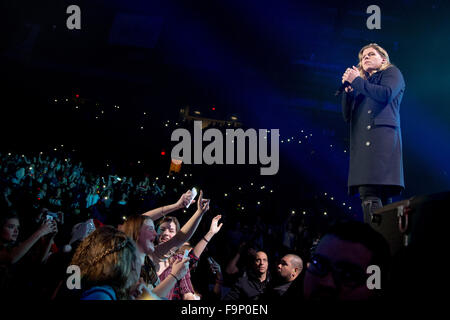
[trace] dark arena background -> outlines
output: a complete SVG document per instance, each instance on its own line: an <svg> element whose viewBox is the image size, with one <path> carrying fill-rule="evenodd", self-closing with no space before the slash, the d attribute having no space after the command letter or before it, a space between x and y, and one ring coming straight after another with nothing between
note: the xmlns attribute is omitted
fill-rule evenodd
<svg viewBox="0 0 450 320"><path fill-rule="evenodd" d="M208 230L213 216L222 214L223 228L209 244L206 255L214 257L224 272L224 288L233 287L234 277L227 278L226 268L243 243L267 253L270 271L275 275L278 262L286 253L297 253L306 264L319 240L335 222L345 220L363 221L360 197L348 195L347 182L349 167L349 125L343 120L340 97L334 95L345 69L358 63L357 53L364 45L375 42L387 50L392 63L401 70L407 84L400 110L403 147L405 190L393 202L450 191L450 64L448 60L450 49L450 2L441 0L423 1L410 0L390 1L208 1L149 0L29 1L2 1L0 25L2 31L0 58L2 81L0 99L2 107L0 156L2 197L5 206L15 207L21 219L20 242L30 235L26 220L43 207L64 212L67 223L93 218L104 224L119 226L129 216L176 202L182 194L193 187L203 190L205 198L211 199L210 207L190 242L195 245ZM171 164L171 150L178 143L170 140L174 129L187 128L192 134L195 120L202 120L204 128L269 130L279 129L279 171L274 175L260 175L261 164L236 164ZM61 165L82 163L84 183L76 186L64 181L64 174L38 180L38 158L48 165L54 159ZM73 225L60 225L55 240L55 253L69 242ZM380 29L369 29L367 8L374 4L380 7ZM39 280L26 282L32 292L45 292L41 296L50 301L52 287ZM69 5L77 5L81 11L80 28L68 29ZM194 205L174 214L183 225L198 207ZM206 292L198 274L191 270L192 283ZM89 207L85 198L98 194L98 201ZM198 270L208 270L206 259L200 260ZM46 197L39 197L44 183L48 183ZM63 198L61 207L51 201L55 196Z"/></svg>

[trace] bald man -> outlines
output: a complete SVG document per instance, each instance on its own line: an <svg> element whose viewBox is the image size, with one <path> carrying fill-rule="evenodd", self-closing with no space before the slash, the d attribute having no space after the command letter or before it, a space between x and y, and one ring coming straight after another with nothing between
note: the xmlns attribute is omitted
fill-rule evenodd
<svg viewBox="0 0 450 320"><path fill-rule="evenodd" d="M303 261L298 255L292 254L288 254L281 258L277 266L277 271L271 284L262 298L264 300L278 300L295 299L301 297L302 294L301 285L297 284L300 281L295 281L301 275L303 268Z"/></svg>
<svg viewBox="0 0 450 320"><path fill-rule="evenodd" d="M269 282L268 265L268 258L266 253L262 251L257 251L255 257L252 270L242 276L233 286L229 292L224 298L224 300L245 301L252 301L259 300L261 295L264 293Z"/></svg>

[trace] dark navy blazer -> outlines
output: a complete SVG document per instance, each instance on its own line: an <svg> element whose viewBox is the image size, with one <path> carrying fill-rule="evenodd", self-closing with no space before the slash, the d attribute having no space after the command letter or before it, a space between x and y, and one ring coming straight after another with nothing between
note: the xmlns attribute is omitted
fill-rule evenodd
<svg viewBox="0 0 450 320"><path fill-rule="evenodd" d="M360 77L355 78L351 85L354 90L348 93L343 92L342 103L342 109L344 120L350 123L350 164L348 181L349 193L353 194L357 192L357 187L361 185L380 185L397 186L399 193L404 187L403 165L402 154L402 142L400 124L400 106L405 88L405 82L399 69L393 65L384 70L376 72L366 80Z"/></svg>

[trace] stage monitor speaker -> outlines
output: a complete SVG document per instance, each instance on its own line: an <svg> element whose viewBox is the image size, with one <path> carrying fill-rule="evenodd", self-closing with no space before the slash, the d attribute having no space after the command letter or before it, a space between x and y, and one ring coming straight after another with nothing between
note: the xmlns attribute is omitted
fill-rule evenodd
<svg viewBox="0 0 450 320"><path fill-rule="evenodd" d="M416 196L409 199L393 203L374 211L372 218L370 222L371 227L383 235L390 245L392 255L395 255L402 247L411 246L418 248L435 248L438 246L442 246L449 233L450 201L450 192L435 193L437 194Z"/></svg>

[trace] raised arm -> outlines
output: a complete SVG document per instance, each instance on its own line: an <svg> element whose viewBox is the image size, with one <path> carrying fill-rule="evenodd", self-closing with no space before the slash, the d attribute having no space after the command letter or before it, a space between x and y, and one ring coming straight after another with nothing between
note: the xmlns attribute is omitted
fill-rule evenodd
<svg viewBox="0 0 450 320"><path fill-rule="evenodd" d="M220 265L211 257L209 258L211 259L210 268L211 270L215 276L215 284L213 288L213 292L218 299L220 299L222 295L222 291L223 277Z"/></svg>
<svg viewBox="0 0 450 320"><path fill-rule="evenodd" d="M53 220L48 220L42 224L41 227L26 240L18 245L8 252L4 251L0 252L0 262L14 264L18 262L33 246L40 238L48 234L56 231L56 224Z"/></svg>
<svg viewBox="0 0 450 320"><path fill-rule="evenodd" d="M193 234L197 228L205 212L209 210L210 199L203 199L203 194L201 190L197 204L197 210L194 214L182 228L177 233L174 237L167 241L155 247L155 251L153 254L152 258L157 259L152 262L156 263L165 259L169 257L175 253L178 248L191 238Z"/></svg>
<svg viewBox="0 0 450 320"><path fill-rule="evenodd" d="M142 214L148 216L154 221L155 221L164 216L167 214L180 209L187 206L191 198L192 194L190 190L189 190L181 196L179 200L174 204L169 205L154 209L144 213ZM192 201L195 202L195 200Z"/></svg>
<svg viewBox="0 0 450 320"><path fill-rule="evenodd" d="M56 230L56 233L54 232L53 231L53 235L48 237L42 238L44 239L43 244L43 249L40 253L39 258L39 263L44 264L46 263L51 254L50 251L52 246L54 242L54 236L55 236L57 232Z"/></svg>
<svg viewBox="0 0 450 320"><path fill-rule="evenodd" d="M208 243L215 234L219 232L223 225L223 223L222 222L219 226L217 222L221 219L221 215L217 215L217 216L213 218L210 227L209 231L206 234L197 244L194 248L193 251L194 255L199 258L202 253L206 247Z"/></svg>
<svg viewBox="0 0 450 320"><path fill-rule="evenodd" d="M239 246L238 250L236 254L229 262L226 267L225 272L230 275L235 274L239 272L239 267L238 269L237 264L241 256L241 254L246 245L246 242L242 242Z"/></svg>

